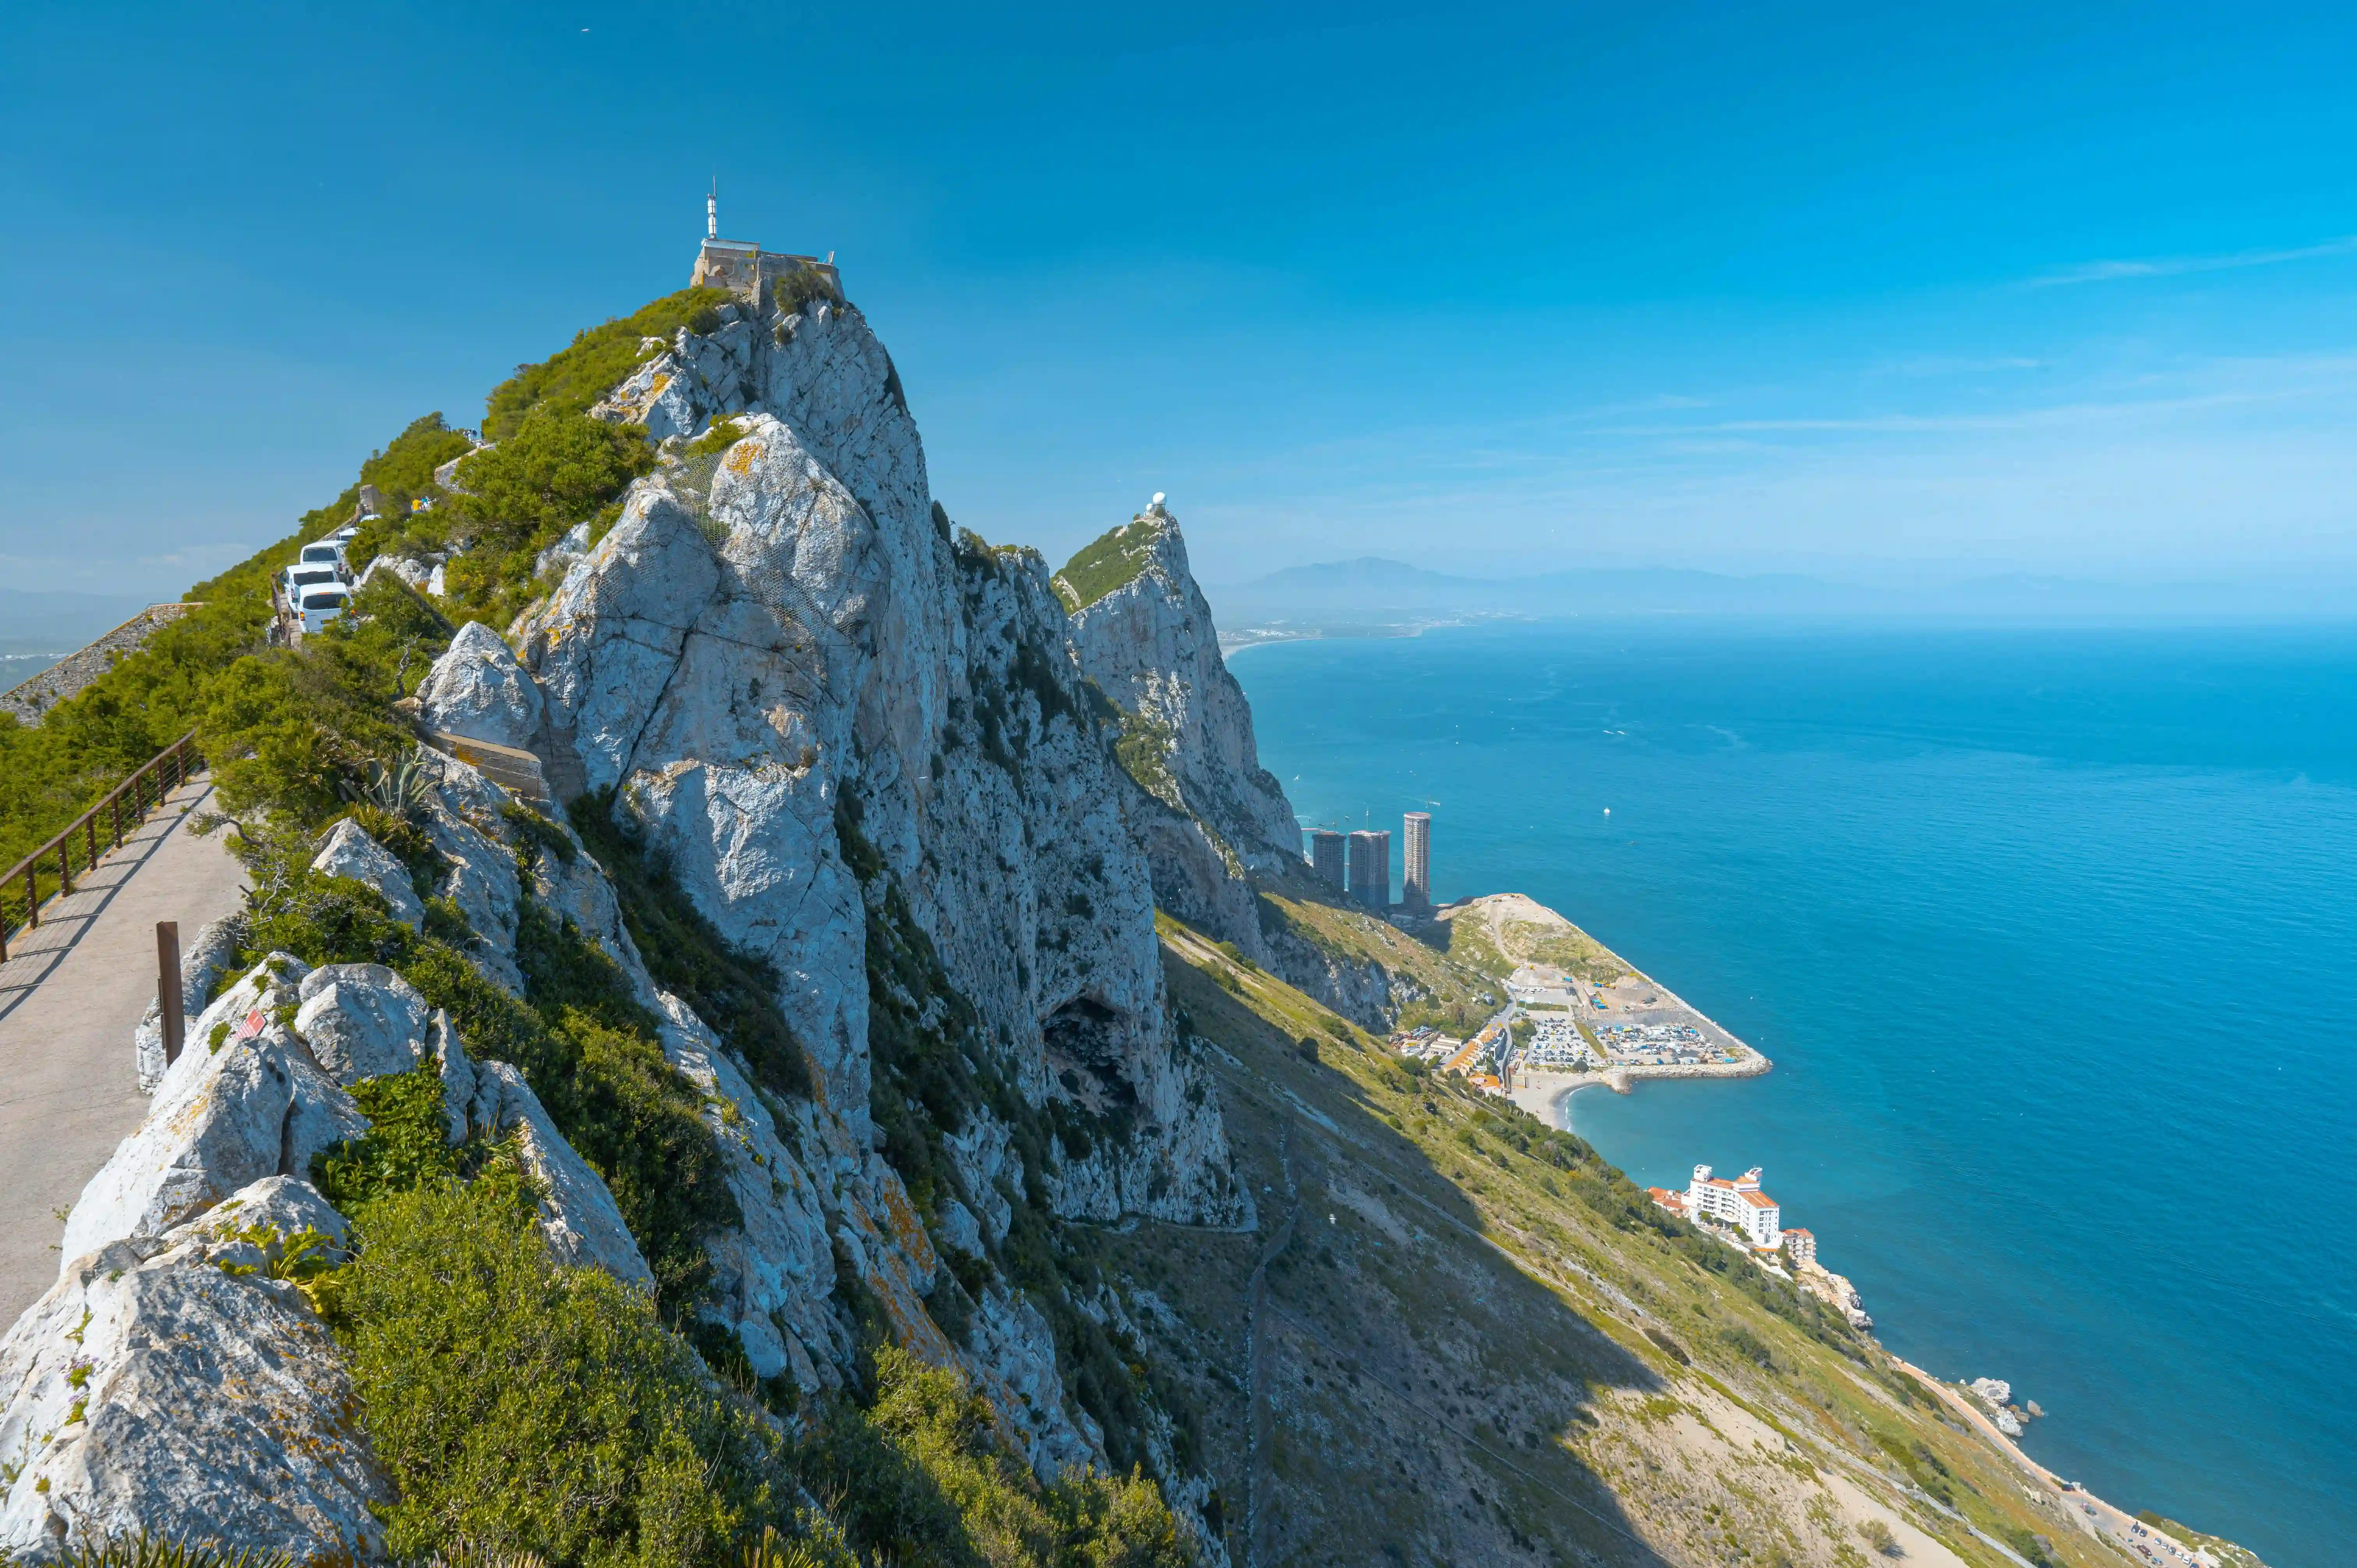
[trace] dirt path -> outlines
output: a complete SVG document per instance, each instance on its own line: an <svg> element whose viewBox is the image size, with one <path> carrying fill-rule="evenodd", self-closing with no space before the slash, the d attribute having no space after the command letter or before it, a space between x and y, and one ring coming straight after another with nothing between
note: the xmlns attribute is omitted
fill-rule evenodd
<svg viewBox="0 0 2357 1568"><path fill-rule="evenodd" d="M146 1112L134 1066L133 1033L156 993L156 923L177 919L186 944L204 924L240 908L244 872L217 838L199 838L188 830L187 816L210 798L210 780L200 775L175 791L124 843L80 880L74 892L43 906L41 926L17 933L0 969L0 1327L11 1323L56 1280L60 1210L77 1200L83 1187Z"/></svg>

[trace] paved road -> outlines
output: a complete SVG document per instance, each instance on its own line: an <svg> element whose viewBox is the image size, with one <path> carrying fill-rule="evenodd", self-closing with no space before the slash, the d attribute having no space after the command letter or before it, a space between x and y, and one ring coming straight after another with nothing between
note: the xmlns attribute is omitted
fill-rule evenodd
<svg viewBox="0 0 2357 1568"><path fill-rule="evenodd" d="M0 1332L54 1283L59 1270L58 1210L70 1205L123 1138L135 1129L147 1109L134 1068L133 1034L156 993L155 924L177 919L185 946L201 926L239 908L244 871L214 837L200 839L187 830L186 815L210 797L203 775L178 789L67 897L45 906L40 928L17 933L0 969Z"/></svg>

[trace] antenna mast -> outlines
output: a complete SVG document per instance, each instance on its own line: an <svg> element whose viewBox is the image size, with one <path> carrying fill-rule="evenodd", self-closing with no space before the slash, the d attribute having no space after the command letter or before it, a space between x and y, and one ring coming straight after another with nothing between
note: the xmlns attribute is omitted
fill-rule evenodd
<svg viewBox="0 0 2357 1568"><path fill-rule="evenodd" d="M713 180L711 190L707 199L707 240L716 240L718 236L716 222L716 175Z"/></svg>

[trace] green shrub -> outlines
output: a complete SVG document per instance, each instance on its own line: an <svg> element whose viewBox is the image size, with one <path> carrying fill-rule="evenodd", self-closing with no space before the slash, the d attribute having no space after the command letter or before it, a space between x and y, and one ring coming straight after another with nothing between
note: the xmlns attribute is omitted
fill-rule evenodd
<svg viewBox="0 0 2357 1568"><path fill-rule="evenodd" d="M870 1412L838 1405L818 1427L800 1455L804 1480L820 1497L838 1497L837 1513L853 1542L883 1561L952 1565L1027 1563L1114 1568L1174 1568L1189 1561L1173 1517L1152 1484L1140 1477L1111 1478L1093 1472L1071 1473L1045 1487L995 1443L990 1408L958 1372L927 1367L901 1350L886 1346L875 1353L877 1395Z"/></svg>
<svg viewBox="0 0 2357 1568"><path fill-rule="evenodd" d="M1151 562L1153 545L1160 534L1154 525L1134 521L1117 526L1080 550L1051 580L1052 585L1068 612L1076 612L1095 603L1138 577Z"/></svg>
<svg viewBox="0 0 2357 1568"><path fill-rule="evenodd" d="M437 1065L429 1058L410 1070L362 1079L350 1088L353 1100L371 1124L367 1133L315 1156L311 1175L319 1191L339 1211L352 1217L367 1203L384 1194L409 1190L432 1180L459 1175L459 1158L447 1141L444 1090Z"/></svg>
<svg viewBox="0 0 2357 1568"><path fill-rule="evenodd" d="M813 267L799 266L771 278L769 288L772 308L791 314L805 311L811 305L823 301L839 304L844 300L840 291L828 275Z"/></svg>
<svg viewBox="0 0 2357 1568"><path fill-rule="evenodd" d="M719 326L718 309L735 297L726 289L690 288L651 302L632 315L580 331L568 348L544 362L524 367L489 394L483 434L488 440L503 441L518 428L527 413L544 406L560 413L584 413L627 376L641 360L640 340L648 336L670 340L681 326L701 335Z"/></svg>
<svg viewBox="0 0 2357 1568"><path fill-rule="evenodd" d="M746 433L741 424L732 419L718 419L714 421L706 431L685 447L685 455L692 456L708 456L724 451L744 436Z"/></svg>
<svg viewBox="0 0 2357 1568"><path fill-rule="evenodd" d="M341 1273L344 1337L371 1446L399 1491L385 1517L389 1547L397 1556L459 1547L490 1552L533 1552L558 1564L710 1563L765 1527L791 1522L780 1440L760 1417L713 1389L686 1343L663 1327L651 1301L597 1270L554 1264L525 1203L494 1187L437 1182L382 1198L367 1207L360 1257Z"/></svg>
<svg viewBox="0 0 2357 1568"><path fill-rule="evenodd" d="M459 465L458 481L468 493L453 503L476 523L473 547L510 550L586 520L653 465L653 456L640 427L611 424L580 413L544 407L528 413L506 439L467 458Z"/></svg>

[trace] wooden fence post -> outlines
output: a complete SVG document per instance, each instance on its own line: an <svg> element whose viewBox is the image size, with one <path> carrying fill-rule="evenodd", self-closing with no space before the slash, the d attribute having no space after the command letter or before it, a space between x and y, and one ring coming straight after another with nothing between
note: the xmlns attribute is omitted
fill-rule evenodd
<svg viewBox="0 0 2357 1568"><path fill-rule="evenodd" d="M160 921L156 927L158 967L159 1005L166 1065L176 1062L183 1045L185 1024L178 933L176 921Z"/></svg>

